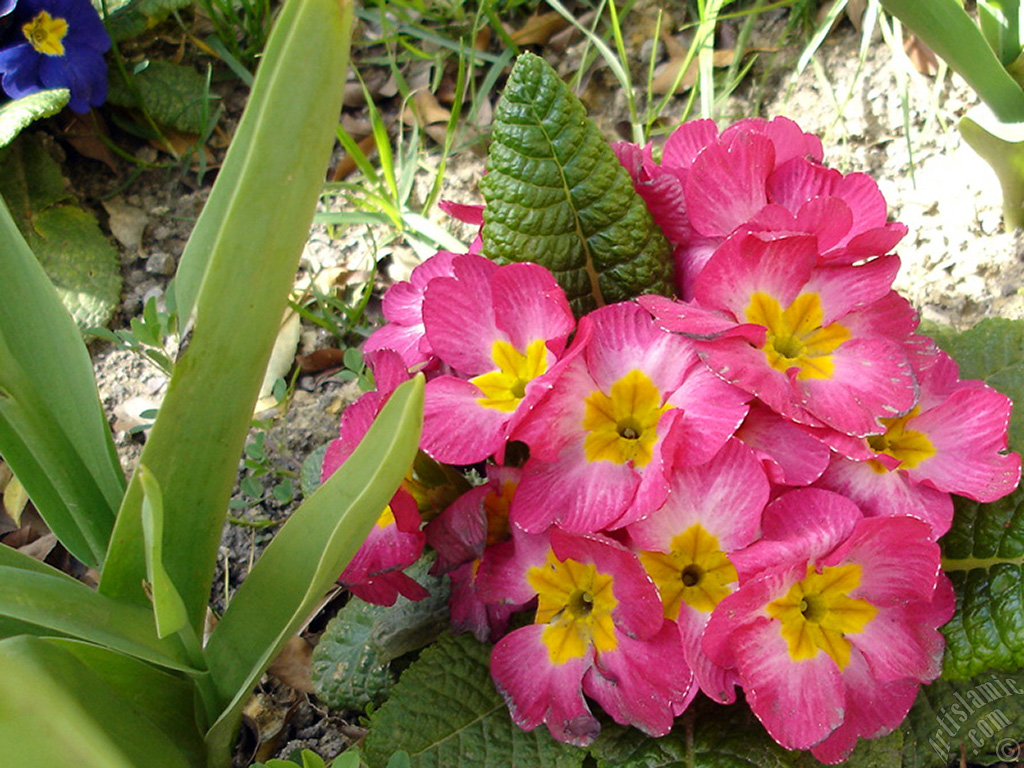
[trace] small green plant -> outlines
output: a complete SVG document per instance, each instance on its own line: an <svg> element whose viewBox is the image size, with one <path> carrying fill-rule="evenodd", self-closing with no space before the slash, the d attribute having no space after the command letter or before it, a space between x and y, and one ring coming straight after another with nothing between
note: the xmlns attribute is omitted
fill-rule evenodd
<svg viewBox="0 0 1024 768"><path fill-rule="evenodd" d="M143 356L169 375L173 372L172 350L177 341L177 318L173 288L166 293L165 307L161 310L155 297L150 297L145 303L142 315L132 318L128 329L120 329L112 331L106 328L95 327L87 329L87 333L110 342L120 349L134 352Z"/></svg>
<svg viewBox="0 0 1024 768"><path fill-rule="evenodd" d="M243 81L251 82L251 74L265 45L270 28L273 12L271 0L198 0L199 6L209 19L214 29L214 35L205 41Z"/></svg>

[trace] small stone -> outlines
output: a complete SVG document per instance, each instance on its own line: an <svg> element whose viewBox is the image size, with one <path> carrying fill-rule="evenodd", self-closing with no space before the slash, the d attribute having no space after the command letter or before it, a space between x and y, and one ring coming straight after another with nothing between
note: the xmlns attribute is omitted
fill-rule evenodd
<svg viewBox="0 0 1024 768"><path fill-rule="evenodd" d="M174 258L171 254L164 252L158 251L152 253L147 260L145 268L149 274L165 276L173 276L176 270L176 263Z"/></svg>

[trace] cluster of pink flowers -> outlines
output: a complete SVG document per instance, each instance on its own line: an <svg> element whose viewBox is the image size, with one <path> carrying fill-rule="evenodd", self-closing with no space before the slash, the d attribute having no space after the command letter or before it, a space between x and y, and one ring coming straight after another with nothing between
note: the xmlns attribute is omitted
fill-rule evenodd
<svg viewBox="0 0 1024 768"><path fill-rule="evenodd" d="M720 133L710 120L684 124L667 141L659 164L649 148L618 144L617 155L675 249L679 300L652 295L600 308L575 321L561 288L547 270L530 262L499 266L481 255L479 238L467 254L438 253L385 295L383 310L388 324L369 339L365 353L379 387L347 410L323 468L326 476L348 455L392 390L415 371L427 374L423 451L440 464L475 468L485 480L424 524L406 490L400 490L342 579L357 595L385 604L423 591L402 572L429 544L437 553L435 569L450 574L452 626L495 644L490 668L516 722L528 730L543 724L560 740L586 746L599 731L588 697L617 721L662 736L699 691L722 704L735 701L737 685L773 738L786 748L809 749L823 762L840 762L858 741L890 732L905 718L920 685L939 675L944 641L937 628L951 618L954 600L936 541L952 524L951 493L989 502L1013 490L1020 478L1020 457L1006 452L1010 401L981 382L959 380L956 364L920 334L912 307L891 289L900 261L891 252L906 230L886 220L886 203L870 178L823 167L820 141L787 119L743 121ZM482 224L482 210L459 205L455 215ZM527 609L533 622L509 631L511 615Z"/></svg>

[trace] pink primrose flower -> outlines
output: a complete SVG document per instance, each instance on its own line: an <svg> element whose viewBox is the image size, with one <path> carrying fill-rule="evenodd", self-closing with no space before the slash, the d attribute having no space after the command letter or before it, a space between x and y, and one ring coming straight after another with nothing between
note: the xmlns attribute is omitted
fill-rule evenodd
<svg viewBox="0 0 1024 768"><path fill-rule="evenodd" d="M670 475L670 492L665 504L646 518L627 527L629 545L639 552L639 559L659 590L666 618L678 624L684 657L702 691L721 704L735 701L736 672L714 664L703 651L702 640L704 630L716 606L737 587L738 574L730 559L730 554L747 546L759 536L761 514L769 498L769 483L752 449L733 438L710 462L696 467L675 466Z"/></svg>
<svg viewBox="0 0 1024 768"><path fill-rule="evenodd" d="M401 281L394 284L387 290L382 301L382 311L387 323L370 335L363 347L364 354L384 349L394 350L402 357L406 368L431 368L437 365L425 336L422 315L422 305L426 286L435 278L453 275L453 261L458 255L447 251L439 251L412 270L409 281Z"/></svg>
<svg viewBox="0 0 1024 768"><path fill-rule="evenodd" d="M544 376L564 350L575 322L564 293L549 271L531 262L498 266L482 256L466 254L453 259L453 277L435 277L425 291L422 310L426 338L435 355L453 372L430 380L426 388L422 448L436 460L451 464L468 465L502 453L510 431L546 390Z"/></svg>
<svg viewBox="0 0 1024 768"><path fill-rule="evenodd" d="M514 600L537 598L535 623L512 631L499 641L492 652L491 669L496 685L508 704L514 722L527 731L545 723L555 738L584 747L593 741L600 729L583 696L595 699L617 722L633 725L653 736L664 735L689 701L692 676L682 657L678 629L664 618L657 590L634 555L619 543L597 535L572 535L553 528L549 534L522 534L503 545L506 556L494 561L488 573L479 575L482 593L495 586Z"/></svg>
<svg viewBox="0 0 1024 768"><path fill-rule="evenodd" d="M863 436L881 431L877 419L898 417L910 411L917 401L916 381L905 348L887 332L881 332L872 316L878 303L885 316L894 315L899 327L911 327L916 320L908 305L890 300L890 285L899 264L897 257L880 257L859 266L835 265L817 266L816 239L806 235L780 235L742 234L723 243L695 282L693 302L680 302L657 296L642 296L638 301L666 328L692 337L705 363L721 377L757 397L766 405L790 421L814 427L826 426L846 435Z"/></svg>
<svg viewBox="0 0 1024 768"><path fill-rule="evenodd" d="M569 531L590 532L626 525L659 507L667 491L664 469L676 460L676 453L695 462L709 459L728 439L745 416L747 395L709 374L698 359L692 342L663 330L635 303L625 302L600 308L581 319L575 343L550 378L550 390L511 436L528 444L531 452L511 509L511 520L528 532L543 532L552 522Z"/></svg>
<svg viewBox="0 0 1024 768"><path fill-rule="evenodd" d="M810 749L820 761L839 762L849 753L859 737L872 738L893 731L908 713L920 685L939 676L944 642L937 628L950 619L953 609L953 592L940 567L940 553L927 524L914 518L865 518L853 502L833 492L808 487L783 494L766 508L762 521L763 538L731 558L739 574L740 588L721 601L705 629L704 649L713 662L735 670L752 709L778 744L790 749Z"/></svg>
<svg viewBox="0 0 1024 768"><path fill-rule="evenodd" d="M739 121L720 134L711 120L700 120L682 124L666 141L660 164L654 162L652 148L626 144L614 145L621 164L630 172L634 186L674 246L678 292L685 301L692 297L692 284L718 246L737 230L803 233L816 236L821 262L849 263L890 252L907 231L905 225L887 222L887 206L873 179L862 173L843 175L822 165L822 148L819 138L802 132L795 123L781 116L769 121L757 118Z"/></svg>
<svg viewBox="0 0 1024 768"><path fill-rule="evenodd" d="M368 602L392 606L400 593L412 601L422 599L428 595L427 590L401 571L421 557L426 535L420 530L421 520L415 501L405 489L399 488L358 551L340 576L338 581L353 593ZM373 369L379 389L365 394L343 412L339 429L339 437L330 443L324 457L321 473L323 481L335 472L354 451L394 389L409 376L401 357L394 350L383 350L367 354L367 361Z"/></svg>
<svg viewBox="0 0 1024 768"><path fill-rule="evenodd" d="M881 420L885 433L870 436L856 444L837 446L838 451L818 485L847 495L868 515L909 515L929 522L936 539L949 529L953 517L952 493L989 503L1013 491L1022 477L1020 455L1007 452L1007 433L1012 407L1011 400L980 381L959 379L957 364L943 352L936 352L927 369L919 371L920 401L907 415Z"/></svg>

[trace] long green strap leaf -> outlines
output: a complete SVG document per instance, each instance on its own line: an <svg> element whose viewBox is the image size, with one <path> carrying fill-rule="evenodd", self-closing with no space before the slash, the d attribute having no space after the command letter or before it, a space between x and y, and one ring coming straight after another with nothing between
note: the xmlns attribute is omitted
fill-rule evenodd
<svg viewBox="0 0 1024 768"><path fill-rule="evenodd" d="M91 362L78 329L17 228L6 206L0 201L0 407L0 451L21 482L44 519L72 554L89 566L100 567L113 528L115 513L124 492L124 479L96 389Z"/></svg>
<svg viewBox="0 0 1024 768"><path fill-rule="evenodd" d="M78 768L197 768L204 765L202 747L195 724L192 685L186 680L169 675L135 659L92 646L63 640L22 637L0 641L0 741L3 745L3 764L14 766L74 766Z"/></svg>
<svg viewBox="0 0 1024 768"><path fill-rule="evenodd" d="M177 363L161 410L141 457L162 488L164 512L163 563L184 602L193 629L199 633L205 614L218 544L245 436L324 178L340 108L347 65L352 8L340 0L288 0L270 37L240 129L216 184L218 199L209 221L189 240L188 251L209 252L209 260L198 288L193 336ZM148 600L140 587L146 573L141 530L142 485L136 475L125 496L100 584L102 593L141 604Z"/></svg>
<svg viewBox="0 0 1024 768"><path fill-rule="evenodd" d="M880 0L884 9L899 19L967 81L980 97L1003 122L1024 122L1024 91L1006 70L978 27L964 10L959 0Z"/></svg>
<svg viewBox="0 0 1024 768"><path fill-rule="evenodd" d="M230 744L248 694L273 659L349 562L412 465L420 438L424 387L422 375L398 387L353 454L289 519L254 566L211 635L206 649L209 668L226 707L223 714L206 739L213 752Z"/></svg>
<svg viewBox="0 0 1024 768"><path fill-rule="evenodd" d="M69 582L66 578L0 564L0 616L48 629L120 651L168 668L194 673L184 648L176 637L163 640L156 637L152 611L111 599L77 582Z"/></svg>
<svg viewBox="0 0 1024 768"><path fill-rule="evenodd" d="M672 263L670 246L597 126L587 118L585 108L544 60L530 53L519 56L496 108L487 175L479 182L486 204L483 232L483 254L498 261L534 261L549 269L562 286L576 315L580 315L602 305L649 293L672 294Z"/></svg>
<svg viewBox="0 0 1024 768"><path fill-rule="evenodd" d="M163 564L163 538L164 516L162 493L156 479L146 467L140 464L138 469L139 479L143 489L142 519L147 577L152 593L153 608L158 636L164 638L181 630L187 625L188 619L183 602Z"/></svg>

